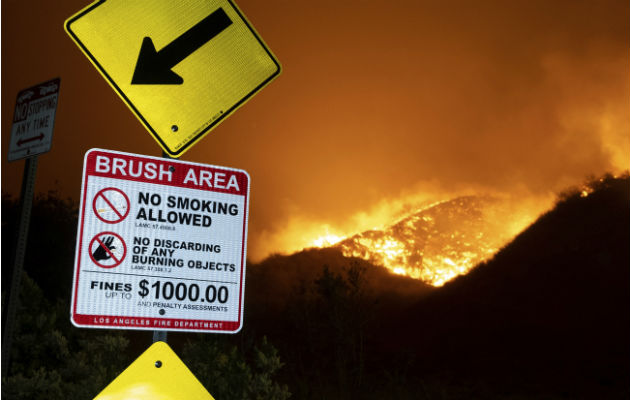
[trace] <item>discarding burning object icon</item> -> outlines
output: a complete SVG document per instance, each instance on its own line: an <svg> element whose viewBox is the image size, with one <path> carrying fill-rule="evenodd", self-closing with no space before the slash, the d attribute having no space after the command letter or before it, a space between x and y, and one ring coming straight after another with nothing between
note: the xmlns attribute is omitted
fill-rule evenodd
<svg viewBox="0 0 630 400"><path fill-rule="evenodd" d="M90 243L89 251L90 257L92 260L98 267L107 269L114 268L121 264L125 257L127 252L126 245L122 237L113 232L103 232L94 236L94 237Z"/></svg>

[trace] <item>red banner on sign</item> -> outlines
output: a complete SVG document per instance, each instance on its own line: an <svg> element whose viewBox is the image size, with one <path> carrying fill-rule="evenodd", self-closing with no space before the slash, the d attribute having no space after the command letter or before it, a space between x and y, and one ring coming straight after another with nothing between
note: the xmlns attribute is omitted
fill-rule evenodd
<svg viewBox="0 0 630 400"><path fill-rule="evenodd" d="M129 154L105 152L105 151L94 150L87 153L85 162L86 174L109 178L116 178L140 182L154 183L187 188L233 194L246 195L248 186L248 177L246 173L236 170L219 168L201 164L190 163L182 164L175 160L141 157Z"/></svg>

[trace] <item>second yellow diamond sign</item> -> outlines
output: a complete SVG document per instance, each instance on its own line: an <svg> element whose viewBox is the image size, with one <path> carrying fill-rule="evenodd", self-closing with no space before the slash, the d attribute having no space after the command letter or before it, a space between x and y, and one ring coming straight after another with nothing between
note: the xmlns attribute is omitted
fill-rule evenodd
<svg viewBox="0 0 630 400"><path fill-rule="evenodd" d="M195 0L183 1L161 0L99 0L65 21L66 31L167 153L172 156L179 157L226 117L277 76L280 72L280 65L268 48L233 2L228 0Z"/></svg>

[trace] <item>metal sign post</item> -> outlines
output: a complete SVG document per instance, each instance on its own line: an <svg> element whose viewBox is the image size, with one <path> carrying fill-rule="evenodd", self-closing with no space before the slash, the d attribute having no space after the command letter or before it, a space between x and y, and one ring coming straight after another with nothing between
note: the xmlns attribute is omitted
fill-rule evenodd
<svg viewBox="0 0 630 400"><path fill-rule="evenodd" d="M20 202L20 216L9 297L4 320L2 344L2 377L8 376L8 370L17 309L19 304L19 295L23 271L24 260L32 207L35 180L39 155L47 152L51 149L55 118L57 108L60 84L60 78L56 78L22 90L17 95L7 159L11 161L25 159L24 170Z"/></svg>
<svg viewBox="0 0 630 400"><path fill-rule="evenodd" d="M36 175L38 158L35 156L25 160L24 174L23 178L21 194L20 217L16 247L15 252L10 291L5 320L3 327L2 350L2 378L8 376L8 371L12 342L16 321L16 313L19 303L19 295L23 272L23 267L31 213L35 179Z"/></svg>
<svg viewBox="0 0 630 400"><path fill-rule="evenodd" d="M166 343L167 341L167 331L158 330L154 330L153 333L152 343L160 342L161 341ZM162 153L162 157L167 159L171 159L173 157L170 157L164 150Z"/></svg>

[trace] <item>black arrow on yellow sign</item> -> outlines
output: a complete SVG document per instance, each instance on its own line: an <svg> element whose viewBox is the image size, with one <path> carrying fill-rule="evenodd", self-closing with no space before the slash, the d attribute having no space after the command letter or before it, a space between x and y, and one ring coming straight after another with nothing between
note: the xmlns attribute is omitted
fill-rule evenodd
<svg viewBox="0 0 630 400"><path fill-rule="evenodd" d="M146 36L143 40L131 84L154 85L165 85L169 84L176 85L183 83L183 78L176 74L171 69L228 27L232 22L223 9L219 8L159 51L156 50L151 38Z"/></svg>

